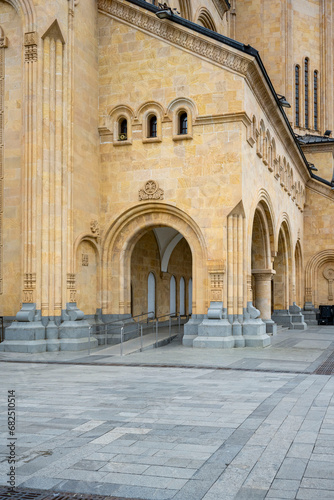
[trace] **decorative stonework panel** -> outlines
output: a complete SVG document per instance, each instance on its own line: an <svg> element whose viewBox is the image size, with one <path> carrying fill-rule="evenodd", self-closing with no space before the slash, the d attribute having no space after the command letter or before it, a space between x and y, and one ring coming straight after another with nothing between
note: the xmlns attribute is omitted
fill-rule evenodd
<svg viewBox="0 0 334 500"><path fill-rule="evenodd" d="M328 282L328 300L329 302L333 301L333 291L334 271L334 266L332 265L327 265L323 271L323 275Z"/></svg>
<svg viewBox="0 0 334 500"><path fill-rule="evenodd" d="M153 180L150 180L145 183L144 187L140 190L139 191L139 201L146 200L163 200L164 198L164 190L160 189L157 182Z"/></svg>
<svg viewBox="0 0 334 500"><path fill-rule="evenodd" d="M89 265L88 254L82 254L82 266L87 266Z"/></svg>

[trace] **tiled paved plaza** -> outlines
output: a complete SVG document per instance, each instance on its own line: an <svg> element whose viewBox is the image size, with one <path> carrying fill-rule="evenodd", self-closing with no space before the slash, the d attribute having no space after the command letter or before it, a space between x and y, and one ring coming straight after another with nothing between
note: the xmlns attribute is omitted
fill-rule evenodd
<svg viewBox="0 0 334 500"><path fill-rule="evenodd" d="M334 326L298 333L286 332L275 338L273 347L266 349L241 349L218 351L184 348L176 342L166 347L116 359L103 357L95 356L95 365L86 355L16 355L1 353L0 359L13 361L2 363L1 408L1 458L0 485L7 482L7 391L15 388L17 407L16 453L19 460L16 467L16 486L119 496L127 498L191 500L330 499L334 499L334 376L311 373L334 351ZM159 360L184 367L133 366L140 363L158 365ZM226 369L205 368L205 364L230 368ZM58 361L54 364L27 361ZM186 367L188 362L197 368ZM61 364L69 360L74 364Z"/></svg>

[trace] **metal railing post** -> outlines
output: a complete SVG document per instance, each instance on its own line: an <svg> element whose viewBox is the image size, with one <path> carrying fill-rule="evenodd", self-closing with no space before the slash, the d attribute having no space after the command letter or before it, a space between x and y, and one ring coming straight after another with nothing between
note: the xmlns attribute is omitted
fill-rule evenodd
<svg viewBox="0 0 334 500"><path fill-rule="evenodd" d="M141 335L141 352L143 349L143 325L140 325Z"/></svg>
<svg viewBox="0 0 334 500"><path fill-rule="evenodd" d="M158 319L156 319L156 341L155 346L157 349L158 339Z"/></svg>
<svg viewBox="0 0 334 500"><path fill-rule="evenodd" d="M121 329L121 353L120 353L122 357L123 355L123 340L124 326L122 326Z"/></svg>
<svg viewBox="0 0 334 500"><path fill-rule="evenodd" d="M105 345L106 347L108 343L107 334L107 325L105 325Z"/></svg>
<svg viewBox="0 0 334 500"><path fill-rule="evenodd" d="M90 355L90 348L91 334L91 326L89 326L89 340L88 351L88 355Z"/></svg>
<svg viewBox="0 0 334 500"><path fill-rule="evenodd" d="M178 332L180 335L181 331L181 316L179 313L178 320Z"/></svg>
<svg viewBox="0 0 334 500"><path fill-rule="evenodd" d="M171 323L172 319L171 315L169 315L169 340L171 340Z"/></svg>

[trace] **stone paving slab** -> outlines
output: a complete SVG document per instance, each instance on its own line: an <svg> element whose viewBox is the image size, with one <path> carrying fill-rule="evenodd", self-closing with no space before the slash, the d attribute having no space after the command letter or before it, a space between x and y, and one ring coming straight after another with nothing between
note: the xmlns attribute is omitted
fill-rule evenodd
<svg viewBox="0 0 334 500"><path fill-rule="evenodd" d="M66 365L61 363L53 365L33 363L0 363L5 375L0 391L1 455L0 484L6 485L8 464L6 459L7 413L7 390L15 389L17 404L16 485L51 491L68 491L152 500L217 500L278 498L311 499L334 498L334 377L308 373L268 371L219 370L208 368L138 366ZM306 366L314 365L316 359L325 357L331 349L331 345L324 351L304 347ZM257 349L248 359L247 349L241 354L227 353L227 361L235 365L237 355L243 365L250 359L264 359ZM169 357L172 346L161 348ZM323 335L333 335L333 328L327 328ZM293 352L288 352L287 357L293 358Z"/></svg>

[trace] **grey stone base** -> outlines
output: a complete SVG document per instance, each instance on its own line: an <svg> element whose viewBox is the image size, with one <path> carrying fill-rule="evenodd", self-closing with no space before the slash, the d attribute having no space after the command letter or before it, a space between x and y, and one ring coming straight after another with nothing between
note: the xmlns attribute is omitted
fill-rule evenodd
<svg viewBox="0 0 334 500"><path fill-rule="evenodd" d="M293 328L292 324L291 315L288 310L274 310L274 312L272 316L272 320L279 325L289 328Z"/></svg>
<svg viewBox="0 0 334 500"><path fill-rule="evenodd" d="M269 335L276 335L277 333L277 324L273 321L270 319L268 320L264 319L263 322L265 323L266 327L266 333Z"/></svg>
<svg viewBox="0 0 334 500"><path fill-rule="evenodd" d="M6 352L34 353L64 351L77 351L89 349L89 324L85 320L77 321L64 321L58 328L53 320L48 322L48 326L44 327L41 321L23 322L14 322L9 327L5 329L5 340L0 345L0 350ZM91 349L97 347L98 343L95 337L91 335L90 346Z"/></svg>
<svg viewBox="0 0 334 500"><path fill-rule="evenodd" d="M46 351L46 340L34 340L30 341L18 340L4 340L0 345L0 350L4 352L30 353L41 353Z"/></svg>
<svg viewBox="0 0 334 500"><path fill-rule="evenodd" d="M244 322L243 327L243 336L245 340L245 347L266 347L271 344L271 339L266 333L266 324L262 320L258 318L254 319L250 318Z"/></svg>
<svg viewBox="0 0 334 500"><path fill-rule="evenodd" d="M184 333L182 341L183 345L188 346L193 346L193 340L197 337L198 333L198 327L207 316L205 315L199 315L193 314L187 323L184 324Z"/></svg>
<svg viewBox="0 0 334 500"><path fill-rule="evenodd" d="M302 312L302 315L303 313L305 323L310 326L314 326L318 325L317 314L318 311L316 309L310 310L305 310L305 308Z"/></svg>
<svg viewBox="0 0 334 500"><path fill-rule="evenodd" d="M194 339L193 343L193 347L196 348L215 348L226 349L233 348L234 346L234 339L232 336L226 337L203 336L199 336Z"/></svg>
<svg viewBox="0 0 334 500"><path fill-rule="evenodd" d="M232 326L227 319L204 319L198 327L198 336L193 342L193 347L197 347L218 348L230 348L234 347L235 342L232 333Z"/></svg>

